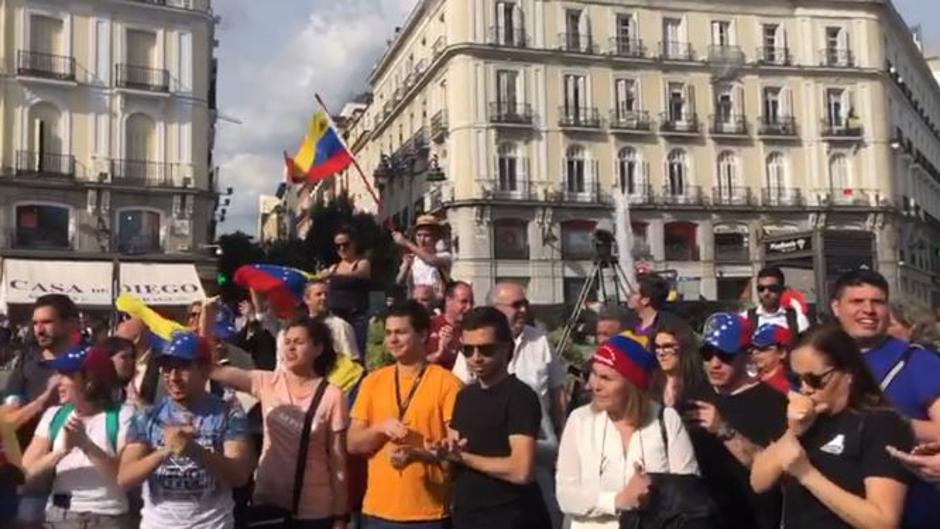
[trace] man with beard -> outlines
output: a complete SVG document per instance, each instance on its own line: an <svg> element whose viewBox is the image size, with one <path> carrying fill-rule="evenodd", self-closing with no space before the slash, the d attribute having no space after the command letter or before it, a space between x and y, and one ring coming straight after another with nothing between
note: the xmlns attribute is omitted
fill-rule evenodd
<svg viewBox="0 0 940 529"><path fill-rule="evenodd" d="M773 324L788 329L791 337L791 343L785 344L792 347L796 338L809 327L810 323L802 311L781 304L782 295L786 289L784 273L778 267L767 267L760 270L757 275L757 291L759 302L757 306L745 312L741 315L748 319L752 328L757 329L768 324Z"/></svg>
<svg viewBox="0 0 940 529"><path fill-rule="evenodd" d="M725 529L751 528L756 529L775 529L779 527L781 514L781 498L777 488L765 494L757 494L751 488L749 470L755 455L786 432L787 398L778 391L748 375L749 351L753 332L747 319L733 313L716 313L706 321L703 331L703 344L701 352L710 387L691 396L690 405L683 412L690 426L689 432L702 474L722 515Z"/></svg>
<svg viewBox="0 0 940 529"><path fill-rule="evenodd" d="M249 446L246 419L241 409L206 391L212 357L209 343L191 332L177 332L156 359L167 396L151 408L135 414L127 434L127 443L121 455L118 482L127 491L143 484L143 504L140 529L232 529L234 525L232 489L243 486L248 482L253 468Z"/></svg>

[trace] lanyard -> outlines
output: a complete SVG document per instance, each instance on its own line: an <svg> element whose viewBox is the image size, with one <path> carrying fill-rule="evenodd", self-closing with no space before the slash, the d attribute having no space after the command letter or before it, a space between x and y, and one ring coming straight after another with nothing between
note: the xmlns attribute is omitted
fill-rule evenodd
<svg viewBox="0 0 940 529"><path fill-rule="evenodd" d="M398 420L402 421L414 397L427 368L427 364L422 366L422 367L416 378L412 387L404 402L402 402L401 395L399 371L399 368L396 364L395 371L395 396L398 409Z"/></svg>

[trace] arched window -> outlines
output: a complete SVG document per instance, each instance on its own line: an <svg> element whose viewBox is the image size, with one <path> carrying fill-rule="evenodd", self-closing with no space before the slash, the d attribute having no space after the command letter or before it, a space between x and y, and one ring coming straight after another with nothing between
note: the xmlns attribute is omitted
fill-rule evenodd
<svg viewBox="0 0 940 529"><path fill-rule="evenodd" d="M667 159L667 177L666 188L667 194L675 196L684 196L686 192L687 165L685 152L681 150L677 149L670 152Z"/></svg>
<svg viewBox="0 0 940 529"><path fill-rule="evenodd" d="M156 183L161 179L163 166L156 163L157 155L156 127L153 119L143 113L135 113L127 118L125 126L125 159L118 164L116 177L139 183Z"/></svg>
<svg viewBox="0 0 940 529"><path fill-rule="evenodd" d="M46 102L40 102L29 108L27 130L28 136L25 149L17 153L16 167L18 172L44 173L64 175L74 174L74 167L73 158L66 152L63 140L64 134L64 127L63 120L60 110L53 104Z"/></svg>
<svg viewBox="0 0 940 529"><path fill-rule="evenodd" d="M729 201L734 199L737 187L739 189L738 174L738 167L736 155L730 151L724 151L719 155L717 167L718 177L718 194L721 199L725 201Z"/></svg>
<svg viewBox="0 0 940 529"><path fill-rule="evenodd" d="M635 149L628 147L623 147L618 154L618 169L620 190L631 196L644 195L648 194L646 176L642 168L638 154Z"/></svg>
<svg viewBox="0 0 940 529"><path fill-rule="evenodd" d="M787 188L786 160L783 154L779 152L773 152L768 156L766 166L766 176L767 180L766 184L772 195L779 195L781 190Z"/></svg>
<svg viewBox="0 0 940 529"><path fill-rule="evenodd" d="M161 215L155 211L140 209L127 209L118 212L118 248L119 252L128 254L161 253Z"/></svg>
<svg viewBox="0 0 940 529"><path fill-rule="evenodd" d="M497 156L497 190L501 192L515 192L520 191L519 172L519 163L516 146L511 143L504 143L499 145Z"/></svg>
<svg viewBox="0 0 940 529"><path fill-rule="evenodd" d="M847 157L842 154L836 154L831 157L829 162L830 182L833 192L838 193L850 191L852 187L849 174Z"/></svg>
<svg viewBox="0 0 940 529"><path fill-rule="evenodd" d="M15 243L18 248L67 249L71 247L70 227L71 219L71 211L68 207L52 204L24 204L16 206L16 238Z"/></svg>
<svg viewBox="0 0 940 529"><path fill-rule="evenodd" d="M584 148L578 145L575 145L568 148L566 152L566 161L565 165L566 169L566 191L569 193L584 193L588 192L586 178L586 154Z"/></svg>

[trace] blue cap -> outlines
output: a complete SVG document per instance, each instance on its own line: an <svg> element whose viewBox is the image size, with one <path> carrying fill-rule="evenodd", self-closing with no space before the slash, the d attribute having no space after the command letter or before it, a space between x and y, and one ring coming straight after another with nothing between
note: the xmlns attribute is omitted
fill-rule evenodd
<svg viewBox="0 0 940 529"><path fill-rule="evenodd" d="M44 365L60 373L69 374L80 372L84 372L86 376L92 377L105 382L111 382L117 377L115 369L109 354L105 350L98 347L85 347L75 346L53 359L45 362Z"/></svg>
<svg viewBox="0 0 940 529"><path fill-rule="evenodd" d="M45 366L55 371L62 373L75 373L81 371L89 352L88 347L74 346L55 358L44 362Z"/></svg>
<svg viewBox="0 0 940 529"><path fill-rule="evenodd" d="M235 326L235 315L227 305L218 305L213 327L213 335L220 340L225 341L231 340L237 336L238 332Z"/></svg>
<svg viewBox="0 0 940 529"><path fill-rule="evenodd" d="M199 337L194 332L176 331L165 345L158 358L173 358L186 361L195 361L199 359L201 346Z"/></svg>
<svg viewBox="0 0 940 529"><path fill-rule="evenodd" d="M716 313L709 317L703 328L703 337L704 345L715 349L728 355L735 355L744 351L751 345L751 325L748 320L737 314L729 313Z"/></svg>
<svg viewBox="0 0 940 529"><path fill-rule="evenodd" d="M787 328L776 324L768 323L760 326L754 334L752 339L752 343L755 347L763 349L772 346L789 346L793 340L792 332Z"/></svg>

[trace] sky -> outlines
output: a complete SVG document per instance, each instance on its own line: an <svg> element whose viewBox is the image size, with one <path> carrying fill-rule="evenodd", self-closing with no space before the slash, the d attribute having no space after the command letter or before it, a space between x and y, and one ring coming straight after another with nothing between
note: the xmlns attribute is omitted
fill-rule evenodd
<svg viewBox="0 0 940 529"><path fill-rule="evenodd" d="M218 96L220 115L215 156L221 171L221 188L232 186L235 192L219 234L240 230L252 235L257 231L258 195L273 193L283 174L283 151L294 152L302 138L305 124L315 108L314 94L318 92L332 111L336 112L355 95L368 89L367 77L397 26L402 24L416 0L214 0L213 9L220 18L217 37L220 42L217 52L219 63ZM940 53L940 0L893 0L909 25L920 24L929 50Z"/></svg>

